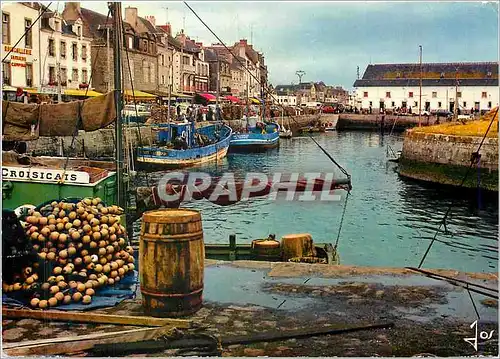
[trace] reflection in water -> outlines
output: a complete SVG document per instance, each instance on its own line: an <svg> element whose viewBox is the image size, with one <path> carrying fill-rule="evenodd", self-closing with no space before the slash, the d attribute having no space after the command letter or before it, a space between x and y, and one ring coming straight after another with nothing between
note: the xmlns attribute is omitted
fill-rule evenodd
<svg viewBox="0 0 500 359"><path fill-rule="evenodd" d="M401 179L394 170L394 165L386 162L386 152L388 144L396 151L402 149L402 135L389 136L374 132L332 132L313 135L352 176L353 188L348 203L339 248L342 264L389 266L417 266L448 207L453 206L447 225L448 234L439 234L423 266L433 268L451 268L464 271L492 271L497 269L498 201L488 199L485 194L482 198L481 209L477 209L475 197L435 187ZM288 233L310 232L316 242L335 242L344 202L271 201L266 198L255 198L248 202L222 208L205 200L189 202L184 207L202 210L205 239L205 243L227 243L229 234L236 234L238 243L249 243L252 239L265 237L270 233L274 233L279 237ZM249 172L263 172L269 175L279 172L333 172L337 178L342 178L342 174L308 137L295 137L288 140L280 140L280 148L263 153L245 154L231 154L224 160L190 170L208 172L215 176L230 171L242 176ZM148 175L157 182L163 173L158 172Z"/></svg>

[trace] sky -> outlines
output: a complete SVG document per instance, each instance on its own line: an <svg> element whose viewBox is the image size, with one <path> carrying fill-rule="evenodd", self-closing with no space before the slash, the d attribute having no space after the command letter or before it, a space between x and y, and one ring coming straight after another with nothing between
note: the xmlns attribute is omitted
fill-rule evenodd
<svg viewBox="0 0 500 359"><path fill-rule="evenodd" d="M499 21L498 2L333 2L295 2L275 1L231 2L201 1L188 1L189 5L226 45L231 45L244 37L259 51L263 52L269 72L269 80L272 85L298 83L297 70L306 71L301 82L322 81L329 85L339 85L350 90L357 77L357 66L362 77L368 64L387 63L417 63L419 58L419 44L423 49L423 62L446 62L499 61ZM183 28L188 36L207 45L219 42L182 1L165 1L159 2L136 1L122 3L122 13L129 6L138 8L139 16L155 15L157 24L171 23L174 36ZM81 6L106 14L107 10L106 2L98 1L81 2ZM64 4L60 2L56 5L62 10Z"/></svg>

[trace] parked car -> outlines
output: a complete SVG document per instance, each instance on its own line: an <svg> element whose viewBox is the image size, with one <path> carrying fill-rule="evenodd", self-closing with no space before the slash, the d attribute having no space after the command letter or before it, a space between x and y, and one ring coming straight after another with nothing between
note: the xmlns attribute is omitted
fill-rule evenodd
<svg viewBox="0 0 500 359"><path fill-rule="evenodd" d="M325 105L321 107L321 112L324 113L328 113L332 114L335 113L335 108L333 106L329 105Z"/></svg>
<svg viewBox="0 0 500 359"><path fill-rule="evenodd" d="M453 113L452 112L445 109L440 109L436 110L432 110L431 113L432 114L437 116L446 117L453 115Z"/></svg>
<svg viewBox="0 0 500 359"><path fill-rule="evenodd" d="M430 111L424 110L422 110L420 114L423 116L429 116L431 115ZM415 116L418 116L419 115L418 110L412 114Z"/></svg>

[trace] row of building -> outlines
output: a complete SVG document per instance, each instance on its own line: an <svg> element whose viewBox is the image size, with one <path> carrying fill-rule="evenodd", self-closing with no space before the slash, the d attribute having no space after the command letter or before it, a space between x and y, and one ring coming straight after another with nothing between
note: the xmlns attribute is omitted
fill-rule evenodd
<svg viewBox="0 0 500 359"><path fill-rule="evenodd" d="M54 93L59 90L92 88L99 92L105 92L114 88L113 31L113 17L81 7L79 2L67 2L62 13L45 9L40 21L35 21L44 9L40 3L32 2L2 3L2 58L9 54L2 63L4 91L10 88L35 88L44 93ZM129 7L124 10L122 63L124 87L158 95L179 94L192 95L198 92L217 91L222 95L245 97L261 96L263 89L260 84L268 85L268 73L263 54L255 49L244 38L230 47L230 52L221 44L206 46L191 39L182 30L174 36L170 24L157 25L154 16L139 17L137 8ZM18 42L25 32L26 36Z"/></svg>
<svg viewBox="0 0 500 359"><path fill-rule="evenodd" d="M282 105L295 106L310 102L331 103L337 103L345 105L349 104L349 92L340 86L327 86L324 82L311 82L287 85L278 85L274 87L274 101Z"/></svg>
<svg viewBox="0 0 500 359"><path fill-rule="evenodd" d="M499 64L495 62L469 62L467 63L435 63L415 64L382 64L368 65L362 78L354 82L355 91L353 105L359 108L378 111L382 109L410 111L417 114L419 110L429 112L437 111L462 112L466 113L486 111L499 105L499 83L498 72Z"/></svg>

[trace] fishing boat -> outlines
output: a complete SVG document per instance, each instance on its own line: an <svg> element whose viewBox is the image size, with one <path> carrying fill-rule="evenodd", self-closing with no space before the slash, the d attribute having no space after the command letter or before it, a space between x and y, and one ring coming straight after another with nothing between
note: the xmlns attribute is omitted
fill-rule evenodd
<svg viewBox="0 0 500 359"><path fill-rule="evenodd" d="M231 138L229 149L230 152L257 152L278 147L279 143L279 124L268 122L260 122L258 117L250 117L247 121L247 125L246 132L242 133L234 133Z"/></svg>
<svg viewBox="0 0 500 359"><path fill-rule="evenodd" d="M79 130L90 132L104 128L114 123L116 139L127 139L122 134L121 108L122 98L119 66L115 66L115 90L104 95L81 101L52 104L27 104L7 101L3 101L3 118L2 141L12 145L2 146L2 208L12 210L23 206L43 203L55 199L93 197L99 197L108 205L116 204L125 208L125 193L128 182L124 178L126 162L123 157L127 144L123 147L122 141L116 141L116 159L112 161L98 161L61 154L60 156L34 156L25 150L17 152L17 147L29 148L29 143L43 137L72 136L72 143L74 142ZM121 63L119 49L115 48L115 65ZM116 12L120 3L111 3L111 9ZM118 39L121 35L117 33L114 38Z"/></svg>
<svg viewBox="0 0 500 359"><path fill-rule="evenodd" d="M227 153L232 134L232 130L228 125L217 124L196 128L194 122L190 123L170 123L158 125L153 129L157 131L157 139L155 145L148 147L145 146L137 148L137 156L136 161L142 167L154 167L179 168L192 166L208 162L219 160L225 157Z"/></svg>

